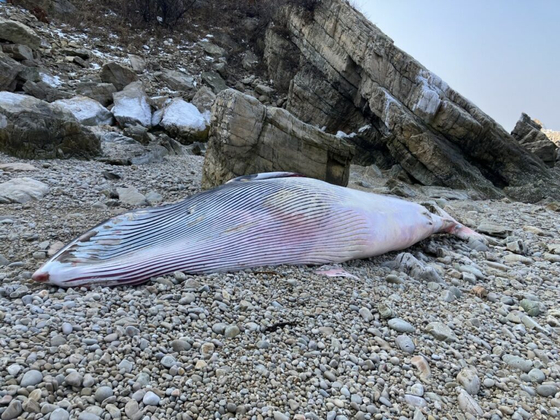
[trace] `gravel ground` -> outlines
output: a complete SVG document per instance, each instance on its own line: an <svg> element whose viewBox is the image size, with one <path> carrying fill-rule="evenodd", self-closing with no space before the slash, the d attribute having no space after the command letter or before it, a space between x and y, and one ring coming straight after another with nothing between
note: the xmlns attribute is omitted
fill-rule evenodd
<svg viewBox="0 0 560 420"><path fill-rule="evenodd" d="M487 251L446 235L434 236L411 248L397 258L398 252L339 265L353 277L329 277L317 273L317 267L267 267L235 273L195 276L177 272L138 287L60 289L30 282L30 276L57 242L67 242L99 222L133 207L120 201L117 188L134 187L153 202L174 202L199 190L202 157L174 156L154 164L124 167L72 160L34 161L36 172L0 172L0 183L23 175L45 183L51 188L44 198L24 204L0 204L0 419L40 419L199 419L222 418L257 419L460 419L477 418L547 419L560 417L560 285L560 218L553 203L546 206L497 201L437 200L467 225L491 234ZM385 180L374 173L355 169L351 187L383 192ZM434 191L414 189L420 202ZM0 164L18 161L0 154ZM454 192L439 190L440 195L452 198ZM422 269L410 269L405 260Z"/></svg>

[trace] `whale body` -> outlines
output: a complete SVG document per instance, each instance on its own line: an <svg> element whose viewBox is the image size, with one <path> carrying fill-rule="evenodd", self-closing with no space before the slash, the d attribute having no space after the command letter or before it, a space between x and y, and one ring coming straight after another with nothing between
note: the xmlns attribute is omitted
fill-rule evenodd
<svg viewBox="0 0 560 420"><path fill-rule="evenodd" d="M393 197L364 192L289 173L266 173L237 178L217 188L196 194L176 204L132 211L105 221L65 246L32 275L34 280L65 287L99 284L106 286L140 284L155 276L181 271L193 274L232 271L261 266L287 264L295 265L337 263L353 259L369 257L406 248L438 232L448 232L465 239L479 237L477 233L460 224L440 209L436 215L421 205Z"/></svg>

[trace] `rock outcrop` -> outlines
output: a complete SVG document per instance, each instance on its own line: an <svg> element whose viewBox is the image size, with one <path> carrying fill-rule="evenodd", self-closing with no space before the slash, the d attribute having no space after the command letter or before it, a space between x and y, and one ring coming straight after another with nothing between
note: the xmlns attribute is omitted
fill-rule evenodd
<svg viewBox="0 0 560 420"><path fill-rule="evenodd" d="M203 170L202 184L204 188L210 188L221 184L235 177L258 172L281 171L297 172L312 177L340 185L348 185L349 168L355 149L342 138L330 135L313 126L303 123L284 109L272 107L267 107L254 98L231 89L227 89L219 94L213 107L209 139Z"/></svg>
<svg viewBox="0 0 560 420"><path fill-rule="evenodd" d="M53 106L46 102L30 96L6 92L0 92L0 150L8 154L23 158L65 158L69 157L90 158L98 155L100 149L99 140L86 128L81 125L71 113Z"/></svg>
<svg viewBox="0 0 560 420"><path fill-rule="evenodd" d="M554 166L557 152L558 146L549 139L545 133L541 131L542 127L539 123L533 120L526 114L523 113L522 114L511 134L520 144L533 153L549 166Z"/></svg>
<svg viewBox="0 0 560 420"><path fill-rule="evenodd" d="M310 13L295 6L286 7L283 17L284 26L274 25L267 30L265 55L270 74L278 87L290 85L286 109L302 120L334 132L357 133L351 140L357 146L358 163L376 163L383 168L398 162L414 180L423 184L476 190L488 197L501 197L505 193L522 201L536 201L550 195L560 198L560 186L540 159L524 149L500 125L411 57L395 46L392 40L343 0L324 0ZM280 68L274 64L279 61L294 64Z"/></svg>

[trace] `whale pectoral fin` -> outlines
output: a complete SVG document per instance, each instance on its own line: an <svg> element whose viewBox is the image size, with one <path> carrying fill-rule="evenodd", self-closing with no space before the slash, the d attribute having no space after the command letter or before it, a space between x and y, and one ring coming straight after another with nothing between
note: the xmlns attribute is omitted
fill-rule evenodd
<svg viewBox="0 0 560 420"><path fill-rule="evenodd" d="M227 183L240 182L246 182L250 181L272 179L277 178L300 177L306 177L303 175L298 173L288 172L267 172L263 173L259 173L247 175L240 176L227 181Z"/></svg>

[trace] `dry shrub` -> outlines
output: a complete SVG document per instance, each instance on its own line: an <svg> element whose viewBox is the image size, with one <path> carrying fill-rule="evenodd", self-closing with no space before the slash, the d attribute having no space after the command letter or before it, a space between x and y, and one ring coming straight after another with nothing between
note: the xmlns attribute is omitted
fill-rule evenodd
<svg viewBox="0 0 560 420"><path fill-rule="evenodd" d="M159 39L175 35L194 40L203 32L212 32L212 28L219 28L223 33L227 33L240 45L247 43L255 47L260 54L266 28L278 15L279 10L286 5L299 8L306 18L312 18L315 9L321 0L70 0L78 12L56 17L92 35L102 38L109 33L117 35L121 41L139 48L151 38ZM38 0L11 0L29 8ZM249 26L241 23L248 18L252 19L257 25ZM283 26L283 22L276 21L277 26Z"/></svg>
<svg viewBox="0 0 560 420"><path fill-rule="evenodd" d="M91 1L75 0L73 2L80 12L74 19L90 18L96 19L98 25L100 16L112 16L114 21L126 22L136 27L149 28L161 27L169 31L190 29L186 25L195 22L206 27L216 26L223 27L227 24L234 29L243 18L257 18L260 26L265 28L274 18L280 8L286 5L296 6L311 15L321 0L116 0L103 0ZM115 22L109 22L112 27Z"/></svg>

